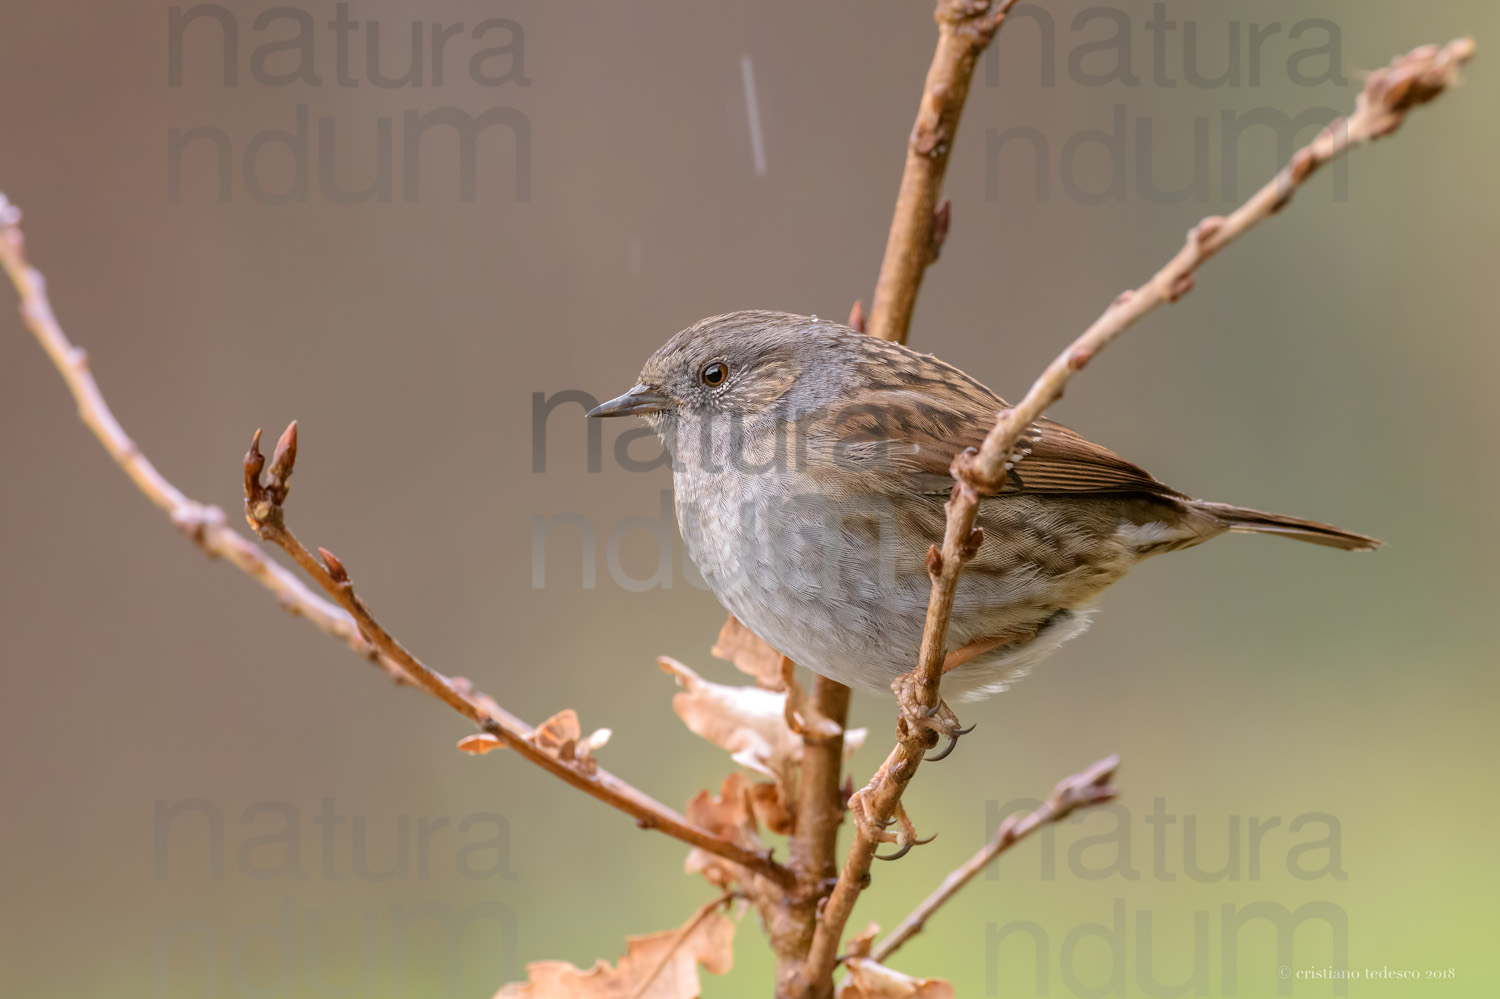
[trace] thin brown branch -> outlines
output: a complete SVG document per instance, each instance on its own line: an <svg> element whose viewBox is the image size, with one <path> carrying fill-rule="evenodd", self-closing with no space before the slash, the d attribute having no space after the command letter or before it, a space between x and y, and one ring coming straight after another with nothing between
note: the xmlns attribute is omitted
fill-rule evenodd
<svg viewBox="0 0 1500 999"><path fill-rule="evenodd" d="M986 845L953 872L890 934L874 947L871 958L882 963L903 944L922 930L932 915L999 855L1046 824L1060 822L1076 809L1111 801L1116 795L1116 789L1109 785L1119 765L1118 756L1111 756L1097 762L1087 769L1060 781L1045 803L1031 813L1008 815Z"/></svg>
<svg viewBox="0 0 1500 999"><path fill-rule="evenodd" d="M352 617L365 639L402 670L411 682L449 706L526 758L574 787L634 817L642 827L659 829L675 838L739 864L784 886L793 883L792 873L763 854L745 848L695 826L673 810L597 766L550 753L532 739L533 729L490 698L425 666L379 623L356 592L342 561L322 548L317 559L285 525L283 506L296 457L297 429L293 422L281 438L268 469L259 450L259 430L244 461L247 519L260 537L281 547L316 583Z"/></svg>
<svg viewBox="0 0 1500 999"><path fill-rule="evenodd" d="M796 981L814 934L819 907L837 874L836 840L845 810L845 794L841 782L850 688L836 681L817 675L811 693L811 708L817 715L837 725L838 733L830 737L804 727L799 799L795 804L795 822L789 841L789 866L797 876L797 887L785 903L785 917L773 923L772 945L777 957L777 994L786 994Z"/></svg>
<svg viewBox="0 0 1500 999"><path fill-rule="evenodd" d="M1210 258L1286 206L1297 191L1318 169L1359 145L1390 135L1402 124L1410 110L1434 99L1457 80L1460 68L1472 58L1476 46L1471 39L1458 39L1444 46L1428 45L1416 49L1368 77L1353 114L1329 124L1310 144L1296 153L1277 175L1230 216L1206 218L1190 231L1185 245L1172 260L1141 287L1121 294L1089 329L1051 363L1019 404L1003 412L977 455L961 455L954 463L954 476L984 492L992 492L1004 481L1004 466L1024 429L1060 398L1068 381L1119 335L1157 308L1176 302L1193 289L1196 271Z"/></svg>
<svg viewBox="0 0 1500 999"><path fill-rule="evenodd" d="M816 676L812 696L813 710L839 727L839 733L831 737L818 737L812 733L805 733L797 825L790 843L793 868L805 886L815 887L836 874L835 841L845 808L840 782L844 750L844 736L850 701L850 688L826 677Z"/></svg>
<svg viewBox="0 0 1500 999"><path fill-rule="evenodd" d="M954 489L949 501L943 546L928 554L932 585L918 668L901 680L900 698L904 706L895 749L859 796L864 814L842 872L817 929L802 980L809 994L817 994L831 978L839 941L858 896L868 882L871 861L881 839L877 832L892 821L906 785L917 770L932 734L907 721L907 706L915 717L940 709L939 690L946 638L958 576L983 539L974 527L980 495L996 491L1003 482L1012 451L1023 431L1060 397L1067 382L1113 339L1159 306L1177 301L1192 288L1194 274L1204 262L1260 222L1279 211L1316 170L1355 146L1394 133L1411 109L1431 101L1456 81L1460 67L1473 56L1474 42L1464 38L1442 46L1419 47L1368 78L1352 115L1332 124L1295 155L1276 177L1227 218L1207 218L1193 229L1183 249L1147 283L1118 297L1105 313L1045 370L1019 404L1002 412L979 450L961 453L953 462Z"/></svg>
<svg viewBox="0 0 1500 999"><path fill-rule="evenodd" d="M869 333L886 340L905 343L915 303L926 268L937 258L948 229L950 214L946 203L939 204L940 191L977 60L989 44L1016 0L938 0L934 14L939 27L939 39L926 79L916 121L908 141L906 162L869 319Z"/></svg>
<svg viewBox="0 0 1500 999"><path fill-rule="evenodd" d="M528 740L531 729L483 695L465 690L462 683L425 669L376 623L345 581L342 585L283 528L289 553L336 599L334 603L317 596L294 573L269 559L259 546L228 526L223 510L189 499L160 474L124 431L112 413L87 366L86 354L67 339L50 304L43 275L27 261L20 211L0 193L0 263L18 292L23 320L49 356L77 402L81 419L137 487L210 557L221 557L269 589L288 612L305 618L404 682L414 682L558 777L634 817L642 827L656 828L675 838L739 863L786 885L793 877L783 866L693 826L674 811L603 770L591 776L541 751ZM289 434L273 459L273 472L279 469L281 499L295 458L295 434Z"/></svg>
<svg viewBox="0 0 1500 999"><path fill-rule="evenodd" d="M320 629L340 639L368 658L379 660L374 651L360 635L352 619L342 609L311 592L295 574L268 558L256 544L228 526L222 509L189 499L161 475L125 432L112 413L90 371L85 350L72 344L58 323L48 297L44 276L27 261L20 210L0 194L0 263L19 294L22 319L48 355L75 399L80 417L112 459L157 507L210 557L225 559L268 589L288 612L307 619Z"/></svg>

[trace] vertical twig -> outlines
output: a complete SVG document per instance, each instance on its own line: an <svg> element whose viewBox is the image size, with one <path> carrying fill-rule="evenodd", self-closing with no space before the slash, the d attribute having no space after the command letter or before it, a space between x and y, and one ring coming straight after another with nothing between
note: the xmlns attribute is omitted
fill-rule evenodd
<svg viewBox="0 0 1500 999"><path fill-rule="evenodd" d="M844 739L851 693L849 687L818 674L811 689L810 706L816 714L838 725L838 735L820 736L811 730L804 730L799 799L795 804L795 824L788 843L789 855L788 866L797 881L786 902L784 918L771 937L777 957L777 994L785 994L798 979L815 931L819 909L838 872L835 840L846 809L841 781L844 755Z"/></svg>
<svg viewBox="0 0 1500 999"><path fill-rule="evenodd" d="M938 199L977 59L988 45L1016 0L938 0L935 11L939 37L907 148L906 162L870 314L868 332L880 339L905 343L925 268L936 259L948 229L950 209Z"/></svg>

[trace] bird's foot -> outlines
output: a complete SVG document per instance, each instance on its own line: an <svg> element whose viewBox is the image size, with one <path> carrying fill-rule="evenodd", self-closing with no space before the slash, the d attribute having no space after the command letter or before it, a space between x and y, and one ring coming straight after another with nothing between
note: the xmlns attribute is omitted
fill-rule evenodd
<svg viewBox="0 0 1500 999"><path fill-rule="evenodd" d="M909 673L897 678L891 685L901 711L901 720L906 731L919 731L927 734L929 748L936 747L939 735L947 738L947 743L939 753L926 759L932 762L941 761L951 754L959 738L973 731L973 727L963 728L956 715L941 698L935 706L927 707L921 702L920 689L914 673Z"/></svg>
<svg viewBox="0 0 1500 999"><path fill-rule="evenodd" d="M923 757L928 762L938 762L947 758L957 746L959 738L972 732L976 726L972 725L967 728L957 729L946 733L947 742L942 750L936 755Z"/></svg>
<svg viewBox="0 0 1500 999"><path fill-rule="evenodd" d="M870 784L851 795L848 804L851 816L860 834L869 841L877 844L898 842L898 835L890 831L889 827L897 822L896 818L878 821L872 813L869 799L874 789L879 786L884 770L883 766Z"/></svg>
<svg viewBox="0 0 1500 999"><path fill-rule="evenodd" d="M914 825L909 818L902 804L898 803L894 819L898 824L898 829L891 840L898 845L897 851L888 855L874 854L874 860L893 861L901 859L915 846L924 845L931 842L936 838L936 834L925 839L918 839Z"/></svg>

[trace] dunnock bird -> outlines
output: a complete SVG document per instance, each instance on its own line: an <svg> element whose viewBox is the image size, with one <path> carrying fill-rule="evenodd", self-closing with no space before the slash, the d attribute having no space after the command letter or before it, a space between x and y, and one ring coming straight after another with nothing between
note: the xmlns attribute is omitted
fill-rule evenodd
<svg viewBox="0 0 1500 999"><path fill-rule="evenodd" d="M929 545L941 542L955 453L980 444L1006 403L969 375L934 357L815 318L761 310L708 318L675 335L647 361L636 387L591 411L590 416L642 415L672 452L677 519L688 553L717 597L744 624L784 655L846 685L880 691L916 665L931 585L925 564ZM1198 544L1228 531L1273 534L1347 550L1372 550L1378 541L1320 523L1191 498L1060 424L1043 419L1029 426L1008 462L1008 479L1001 492L981 500L982 544L958 582L941 690L948 698L973 699L1001 690L1088 626L1088 602L1142 559Z"/></svg>

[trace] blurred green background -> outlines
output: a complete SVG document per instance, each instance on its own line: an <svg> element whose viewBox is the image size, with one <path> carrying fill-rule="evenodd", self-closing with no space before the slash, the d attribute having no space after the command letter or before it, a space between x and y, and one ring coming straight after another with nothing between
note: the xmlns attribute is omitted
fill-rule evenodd
<svg viewBox="0 0 1500 999"><path fill-rule="evenodd" d="M1034 7L1003 31L976 80L948 176L954 228L920 300L911 338L1011 397L1119 291L1153 272L1202 215L1229 210L1277 165L1276 135L1258 127L1231 144L1239 192L1224 184L1226 117L1350 107L1364 71L1417 44L1472 33L1481 51L1465 86L1303 192L1290 210L1205 269L1195 293L1134 331L1080 379L1053 414L1196 495L1323 519L1387 540L1374 557L1239 537L1149 564L1104 597L1096 626L1013 692L962 712L980 727L948 762L924 770L907 803L934 844L878 871L853 920L892 926L987 834L1001 809L1112 751L1123 756L1120 803L1016 851L951 905L892 963L984 995L1168 995L1157 983L1201 984L1196 995L1275 995L1280 969L1354 968L1449 973L1443 980L1358 980L1348 995L1492 995L1495 987L1495 630L1497 263L1493 2L1126 3L1092 14L1078 1ZM872 288L934 31L929 4L350 3L349 80L339 85L333 3L308 2L319 82L258 83L254 51L294 32L286 17L256 30L267 5L234 2L239 80L226 88L216 26L203 18L185 32L180 86L170 86L169 6L72 0L0 11L0 189L25 209L30 251L123 425L176 486L239 517L239 461L253 428L301 420L303 448L290 513L302 537L340 553L385 623L437 668L470 677L533 722L567 706L614 733L604 764L674 806L725 776L731 761L678 724L655 656L671 653L721 681L738 675L707 655L723 612L682 574L674 527L672 586L632 591L609 566L608 539L628 517L658 518L667 472L630 473L613 461L608 426L602 471L590 473L580 410L561 406L548 424L546 472L533 472L533 393L622 391L657 344L699 316L753 306L841 317ZM471 760L453 749L468 729L449 711L389 684L228 567L208 563L132 488L79 423L62 384L7 305L0 323L0 618L9 684L0 716L0 963L8 995L487 996L528 960L618 958L625 935L677 927L711 892L680 872L684 850L503 753ZM475 199L462 201L452 137L428 137L417 198L403 199L405 113L513 108L530 127L529 157L497 126L478 140ZM258 133L294 129L301 104L310 116L309 197L272 206L246 182L240 161ZM515 23L449 39L442 84L391 86L371 85L364 44L377 24L386 75L405 73L412 20L473 27L488 17ZM393 198L345 206L321 194L318 119L333 123L343 188L375 178L378 118L393 120ZM768 995L771 963L752 915L740 927L733 974L705 981L707 996ZM169 135L199 126L220 130L234 157L228 200L218 199L212 139L188 147L175 200L169 189ZM873 730L853 769L863 780L890 744L891 705L857 695L853 720ZM534 518L581 513L597 530L590 550L566 527L546 536L543 587L534 586ZM1311 914L1283 959L1270 922L1233 923L1258 903ZM638 579L655 568L656 537L630 530L616 564ZM259 178L272 193L292 179L287 149L265 145ZM1134 79L1105 80L1122 52L1088 47L1122 29ZM1072 141L1121 117L1124 148ZM743 58L750 57L761 136L758 165L748 110ZM1342 995L1329 981L1291 981L1296 996ZM479 906L446 930L421 916ZM1157 61L1153 15L1176 21ZM191 798L201 806L163 824L159 809ZM1241 75L1213 88L1235 42ZM284 51L258 66L265 76L296 64ZM1121 198L1085 200L1119 177ZM1043 145L1000 141L1021 126ZM1046 147L1045 192L1031 152Z"/></svg>

